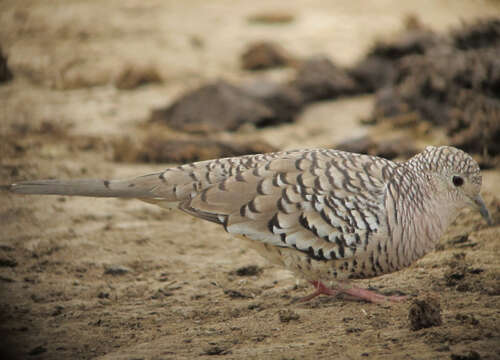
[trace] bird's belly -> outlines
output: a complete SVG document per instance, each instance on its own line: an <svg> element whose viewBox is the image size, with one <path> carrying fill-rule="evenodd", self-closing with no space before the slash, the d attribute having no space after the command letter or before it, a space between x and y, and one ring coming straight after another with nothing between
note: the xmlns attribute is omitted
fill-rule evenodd
<svg viewBox="0 0 500 360"><path fill-rule="evenodd" d="M242 236L236 236L244 241L252 248L271 263L290 270L298 276L309 281L313 281L318 280L326 283L356 278L360 279L365 278L370 278L394 271L388 270L386 266L372 264L369 254L363 256L346 259L326 260L316 260L304 252L291 248L280 247L249 239Z"/></svg>

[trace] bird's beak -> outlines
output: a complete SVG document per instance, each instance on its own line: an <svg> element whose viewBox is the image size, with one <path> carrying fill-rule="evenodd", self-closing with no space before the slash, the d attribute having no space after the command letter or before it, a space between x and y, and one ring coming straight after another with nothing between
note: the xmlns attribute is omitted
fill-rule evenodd
<svg viewBox="0 0 500 360"><path fill-rule="evenodd" d="M493 223L492 219L490 215L482 197L478 194L477 196L473 198L474 203L480 212L483 218L487 221L488 225L492 225Z"/></svg>

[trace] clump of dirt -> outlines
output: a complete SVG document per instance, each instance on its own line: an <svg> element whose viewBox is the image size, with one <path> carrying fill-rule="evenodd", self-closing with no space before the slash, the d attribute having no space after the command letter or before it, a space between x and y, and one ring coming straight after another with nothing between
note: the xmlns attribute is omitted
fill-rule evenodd
<svg viewBox="0 0 500 360"><path fill-rule="evenodd" d="M206 85L192 92L185 95L166 108L154 110L151 115L151 122L167 124L170 128L185 132L198 133L208 133L222 131L234 131L246 124L252 124L258 127L273 125L294 119L302 104L301 96L292 89L287 87L268 83L258 86L250 85L245 88L235 86L225 81L219 81L215 83Z"/></svg>
<svg viewBox="0 0 500 360"><path fill-rule="evenodd" d="M7 57L3 52L1 46L0 48L0 83L7 82L11 80L12 80L13 76L8 66Z"/></svg>
<svg viewBox="0 0 500 360"><path fill-rule="evenodd" d="M230 272L230 275L235 275L243 277L248 276L256 276L262 273L263 269L257 265L247 265L249 266L244 266L239 268L234 271Z"/></svg>
<svg viewBox="0 0 500 360"><path fill-rule="evenodd" d="M262 140L249 141L229 140L222 140L198 136L189 136L183 135L179 138L179 136L163 135L159 133L147 137L141 141L135 141L127 137L118 139L112 142L114 150L114 160L120 162L166 163L171 162L179 163L192 162L211 159L261 153L272 152L278 150Z"/></svg>
<svg viewBox="0 0 500 360"><path fill-rule="evenodd" d="M419 35L418 45L401 47L394 43L394 48L379 45L370 56L392 54L397 60L392 62L391 68L396 73L386 77L385 86L377 91L376 102L372 123L389 122L399 126L402 122L410 125L425 122L444 128L450 144L475 155L483 167L500 166L500 62L497 57L500 50L500 40L499 21L495 19L481 21L471 25L464 25L461 30L456 30L443 40L427 32Z"/></svg>
<svg viewBox="0 0 500 360"><path fill-rule="evenodd" d="M422 329L436 326L440 326L442 323L441 311L441 307L438 299L429 297L423 299L417 299L413 300L410 306L409 310L408 317L410 324L410 329L414 331Z"/></svg>
<svg viewBox="0 0 500 360"><path fill-rule="evenodd" d="M292 321L296 321L300 319L300 315L296 312L290 309L286 309L284 310L280 310L278 314L280 322L283 323L288 323Z"/></svg>
<svg viewBox="0 0 500 360"><path fill-rule="evenodd" d="M261 41L249 44L241 56L242 68L246 70L261 70L278 67L289 66L295 64L296 62L295 58L280 45L276 43L268 41Z"/></svg>
<svg viewBox="0 0 500 360"><path fill-rule="evenodd" d="M142 85L154 83L161 83L162 79L156 67L149 65L145 66L143 65L127 64L116 77L114 83L117 89L127 90L134 89Z"/></svg>
<svg viewBox="0 0 500 360"><path fill-rule="evenodd" d="M494 296L500 294L500 284L494 279L499 275L497 271L491 270L487 271L480 267L473 267L465 261L466 254L462 252L454 254L452 259L447 262L448 268L443 277L445 286L453 289L459 292L478 292ZM470 242L468 243L462 243L461 249L477 246L478 243Z"/></svg>

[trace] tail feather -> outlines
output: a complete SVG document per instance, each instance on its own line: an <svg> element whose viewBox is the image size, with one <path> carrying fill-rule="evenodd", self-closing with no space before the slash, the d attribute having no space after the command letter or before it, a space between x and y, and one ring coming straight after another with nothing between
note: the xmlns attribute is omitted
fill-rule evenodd
<svg viewBox="0 0 500 360"><path fill-rule="evenodd" d="M152 174L137 178L126 180L106 180L92 179L70 180L42 180L19 182L6 187L8 190L15 193L24 194L65 195L74 196L107 197L136 198L155 198L159 196L153 192L158 186L158 174Z"/></svg>

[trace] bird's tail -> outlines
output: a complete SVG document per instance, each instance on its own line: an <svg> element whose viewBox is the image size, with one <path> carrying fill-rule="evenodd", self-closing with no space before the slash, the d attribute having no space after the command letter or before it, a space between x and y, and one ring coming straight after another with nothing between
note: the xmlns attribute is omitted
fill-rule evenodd
<svg viewBox="0 0 500 360"><path fill-rule="evenodd" d="M154 190L159 186L158 177L159 174L151 174L127 180L106 180L92 179L70 180L46 180L26 181L3 186L3 188L13 193L26 194L60 195L77 196L104 197L137 198L143 198L145 199L158 197Z"/></svg>

